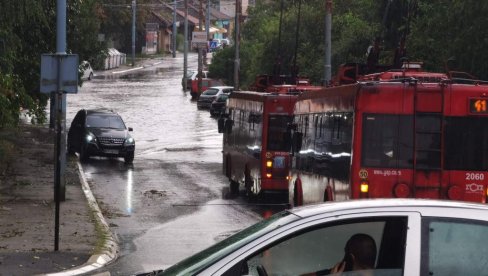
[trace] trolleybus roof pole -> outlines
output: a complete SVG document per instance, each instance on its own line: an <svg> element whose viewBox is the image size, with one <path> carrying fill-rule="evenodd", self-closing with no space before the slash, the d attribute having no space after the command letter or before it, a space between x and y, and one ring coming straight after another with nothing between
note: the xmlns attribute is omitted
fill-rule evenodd
<svg viewBox="0 0 488 276"><path fill-rule="evenodd" d="M331 38L332 10L332 0L327 0L326 2L326 6L325 29L325 55L324 78L324 86L328 86L331 82Z"/></svg>
<svg viewBox="0 0 488 276"><path fill-rule="evenodd" d="M235 51L234 72L234 88L236 91L239 90L239 79L240 63L239 50L240 52L239 46L240 48L240 30L241 8L241 0L236 0L236 4L235 31Z"/></svg>

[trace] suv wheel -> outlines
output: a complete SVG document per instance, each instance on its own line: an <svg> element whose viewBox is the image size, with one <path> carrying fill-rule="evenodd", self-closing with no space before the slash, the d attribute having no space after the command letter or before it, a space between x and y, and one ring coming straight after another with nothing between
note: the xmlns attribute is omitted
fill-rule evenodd
<svg viewBox="0 0 488 276"><path fill-rule="evenodd" d="M75 154L75 150L71 144L71 143L68 142L67 149L69 155L73 155Z"/></svg>
<svg viewBox="0 0 488 276"><path fill-rule="evenodd" d="M129 164L133 162L134 158L134 152L130 152L132 153L127 153L127 154L124 158L125 163Z"/></svg>
<svg viewBox="0 0 488 276"><path fill-rule="evenodd" d="M89 155L86 148L86 145L83 144L81 147L79 155L80 155L80 160L84 162L88 160L89 159Z"/></svg>

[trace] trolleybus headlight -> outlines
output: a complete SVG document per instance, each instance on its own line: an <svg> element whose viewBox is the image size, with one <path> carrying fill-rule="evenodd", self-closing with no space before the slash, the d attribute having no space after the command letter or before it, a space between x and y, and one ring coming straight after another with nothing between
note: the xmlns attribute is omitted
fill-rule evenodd
<svg viewBox="0 0 488 276"><path fill-rule="evenodd" d="M399 183L394 187L393 192L396 198L408 198L410 195L410 188L407 184L403 183Z"/></svg>
<svg viewBox="0 0 488 276"><path fill-rule="evenodd" d="M270 173L266 173L266 177L269 178L273 177L272 176L272 174Z"/></svg>
<svg viewBox="0 0 488 276"><path fill-rule="evenodd" d="M269 168L271 168L273 165L273 161L269 160L266 162L266 167Z"/></svg>
<svg viewBox="0 0 488 276"><path fill-rule="evenodd" d="M361 193L366 194L369 192L369 184L367 180L362 180L360 183L360 189Z"/></svg>

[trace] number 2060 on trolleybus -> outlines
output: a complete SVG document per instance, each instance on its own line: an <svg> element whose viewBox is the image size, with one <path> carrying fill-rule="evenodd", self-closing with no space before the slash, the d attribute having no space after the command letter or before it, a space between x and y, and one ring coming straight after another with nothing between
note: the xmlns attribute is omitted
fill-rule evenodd
<svg viewBox="0 0 488 276"><path fill-rule="evenodd" d="M344 200L358 198L427 198L469 201L486 203L488 182L488 86L478 81L459 82L441 73L429 73L414 68L388 71L362 77L357 83L325 88L321 91L307 92L300 95L295 106L292 128L292 170L290 180L290 189L295 205L307 204L312 202Z"/></svg>

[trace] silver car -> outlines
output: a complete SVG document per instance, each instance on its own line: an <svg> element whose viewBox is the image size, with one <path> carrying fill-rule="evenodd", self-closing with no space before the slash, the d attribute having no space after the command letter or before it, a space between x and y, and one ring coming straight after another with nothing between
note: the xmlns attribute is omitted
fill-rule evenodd
<svg viewBox="0 0 488 276"><path fill-rule="evenodd" d="M447 201L404 199L372 199L319 204L288 210L274 215L176 264L164 271L159 271L159 275L325 275L319 272L331 273L330 269L342 266L342 275L362 275L365 271L372 275L488 275L488 247L484 244L488 235L488 206L481 204ZM351 266L361 258L348 253L349 239L358 236L369 236L375 246L368 258L372 263L371 267Z"/></svg>
<svg viewBox="0 0 488 276"><path fill-rule="evenodd" d="M200 95L197 102L197 107L200 108L210 108L210 107L212 103L216 98L222 94L227 94L229 95L235 89L231 86L214 86L209 88Z"/></svg>

